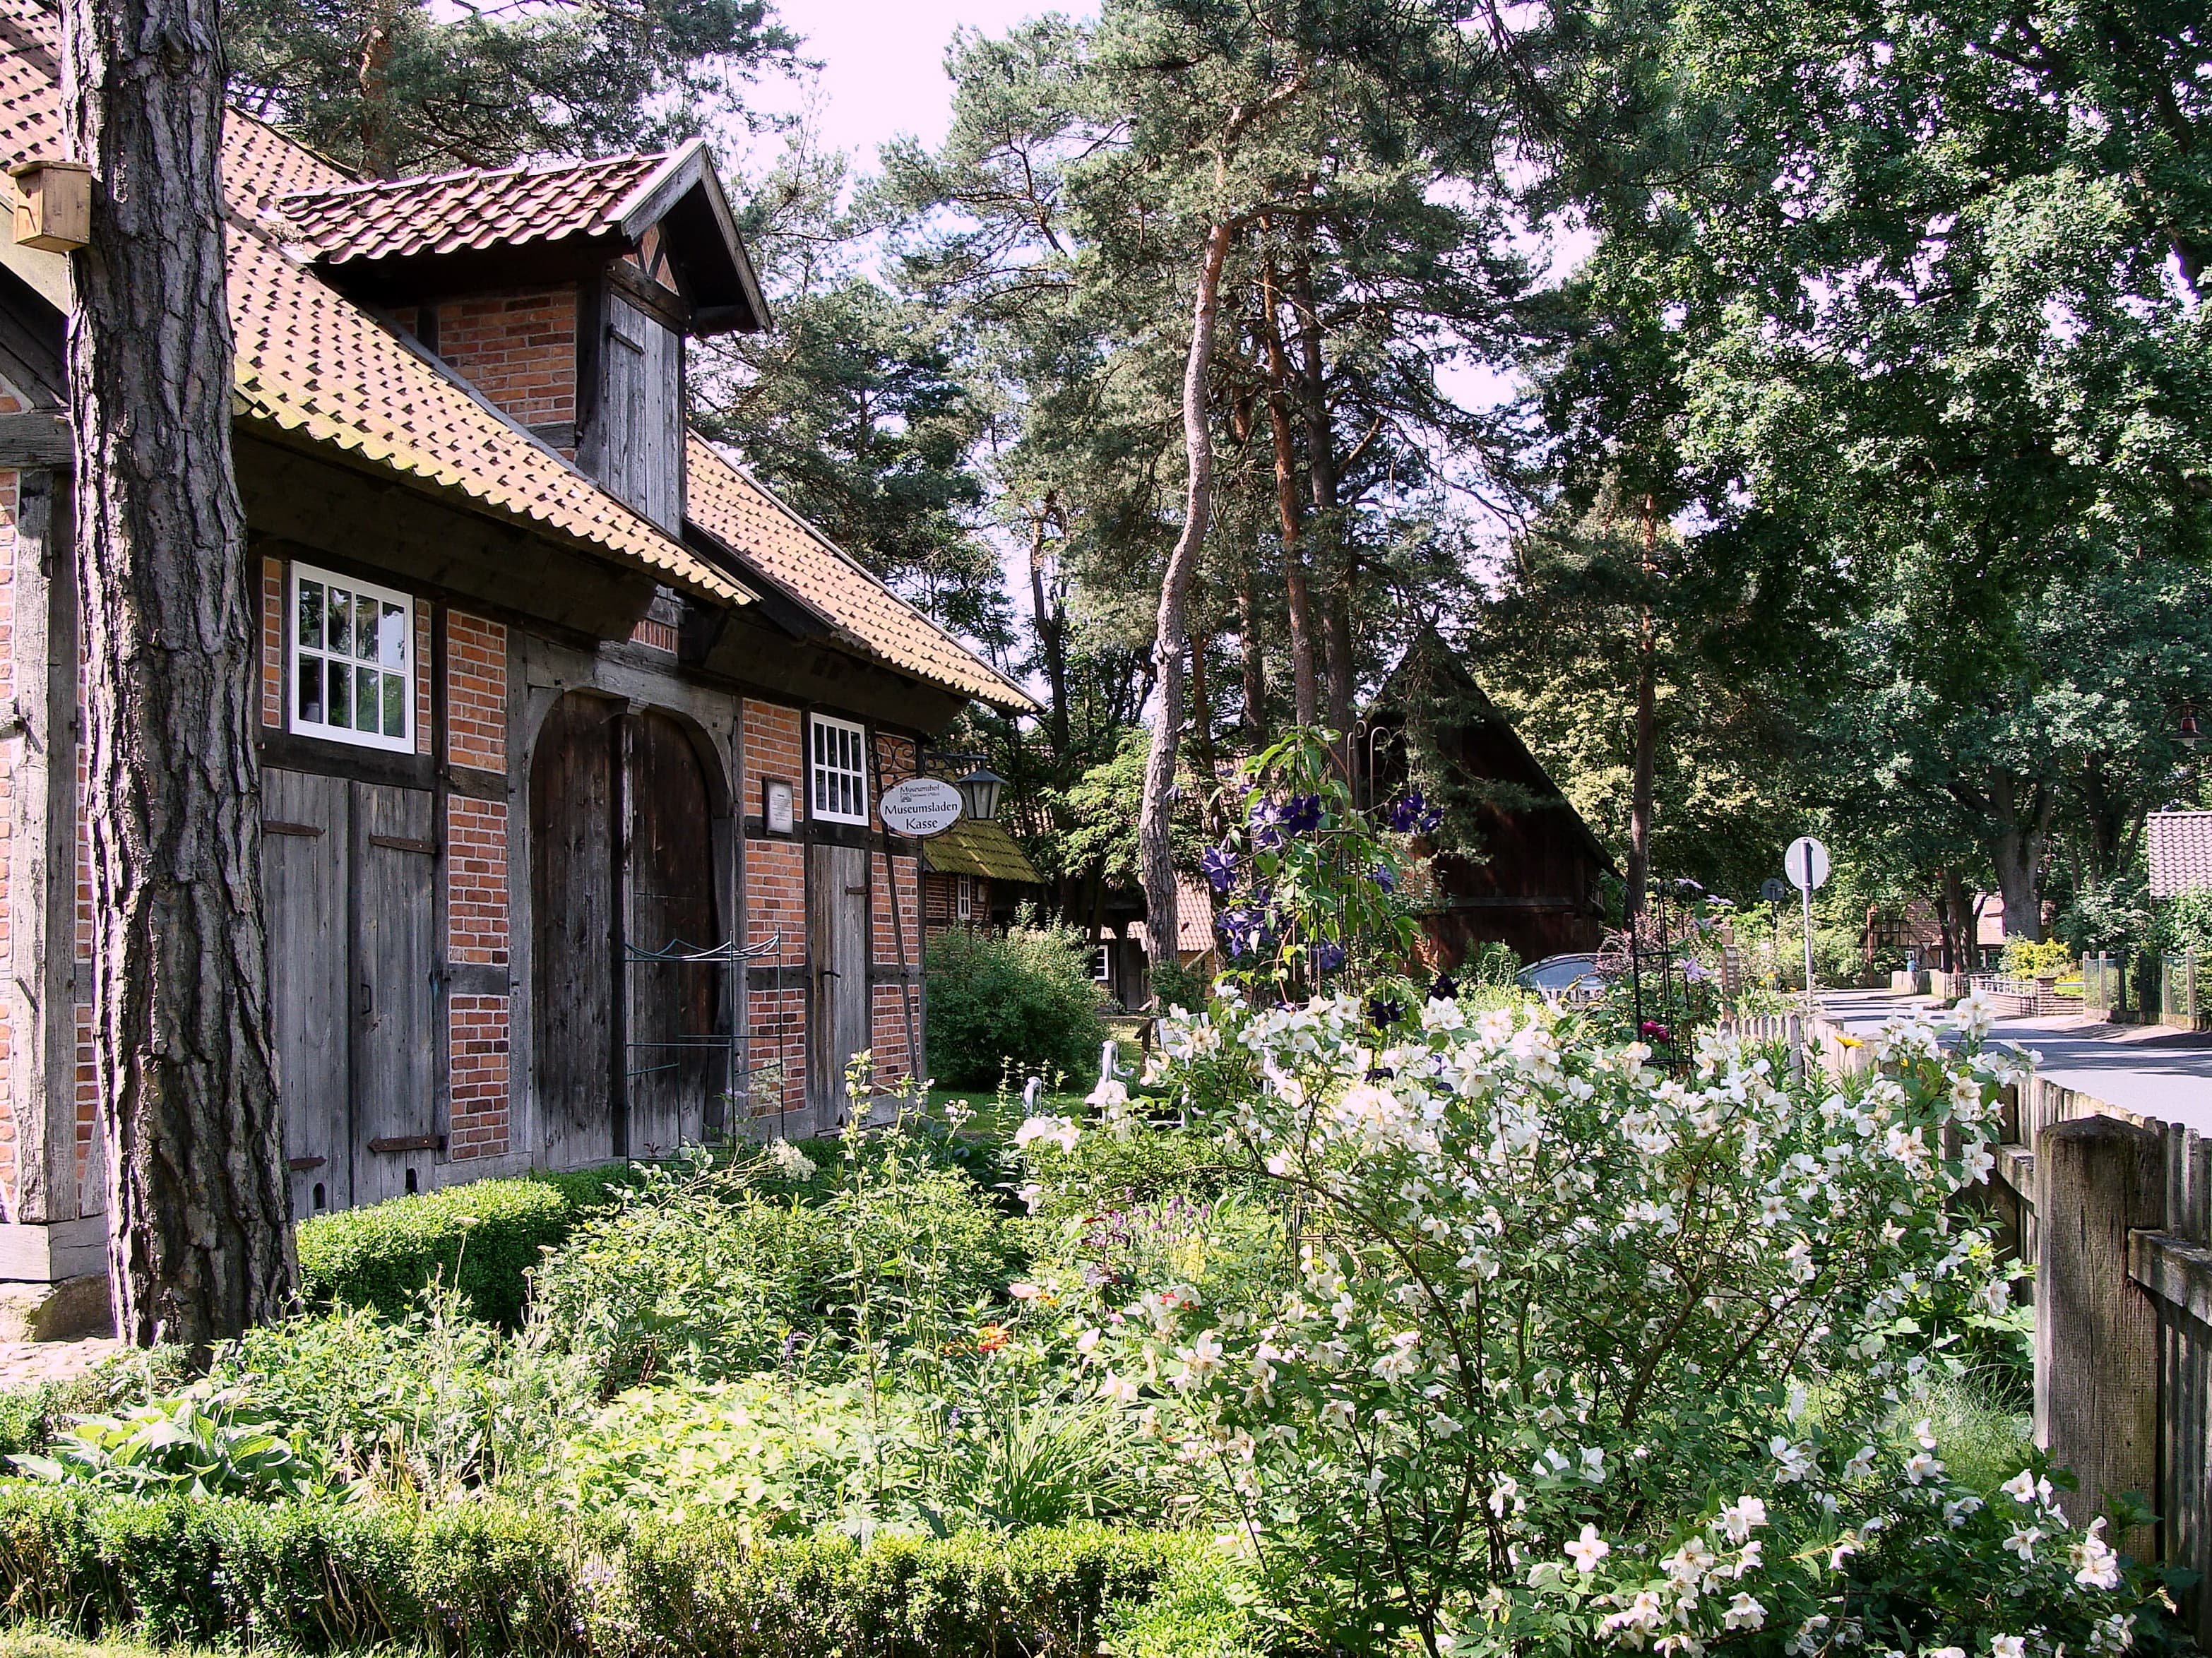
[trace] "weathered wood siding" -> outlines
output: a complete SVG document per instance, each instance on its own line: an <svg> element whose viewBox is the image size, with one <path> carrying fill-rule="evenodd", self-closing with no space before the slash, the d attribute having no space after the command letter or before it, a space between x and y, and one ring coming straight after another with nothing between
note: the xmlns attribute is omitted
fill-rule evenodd
<svg viewBox="0 0 2212 1658"><path fill-rule="evenodd" d="M605 294L597 357L597 386L587 404L579 445L579 463L612 494L672 534L681 534L684 488L684 440L683 338L674 330L612 292Z"/></svg>
<svg viewBox="0 0 2212 1658"><path fill-rule="evenodd" d="M817 844L806 848L806 901L809 953L814 975L808 1017L809 1097L814 1107L817 1132L825 1132L843 1118L851 1105L843 1070L849 1056L869 1047L871 1022L869 925L871 856L860 847Z"/></svg>

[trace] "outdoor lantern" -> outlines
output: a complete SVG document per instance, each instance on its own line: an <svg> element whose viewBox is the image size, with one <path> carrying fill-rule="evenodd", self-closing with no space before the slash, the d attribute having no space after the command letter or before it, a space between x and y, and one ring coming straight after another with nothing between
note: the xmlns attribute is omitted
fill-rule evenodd
<svg viewBox="0 0 2212 1658"><path fill-rule="evenodd" d="M975 821L988 822L995 820L1000 793L1005 780L979 763L976 768L958 779L957 786L963 798L967 817Z"/></svg>
<svg viewBox="0 0 2212 1658"><path fill-rule="evenodd" d="M2181 745L2193 753L2198 750L2203 740L2200 732L2197 717L2193 712L2182 714L2177 738Z"/></svg>

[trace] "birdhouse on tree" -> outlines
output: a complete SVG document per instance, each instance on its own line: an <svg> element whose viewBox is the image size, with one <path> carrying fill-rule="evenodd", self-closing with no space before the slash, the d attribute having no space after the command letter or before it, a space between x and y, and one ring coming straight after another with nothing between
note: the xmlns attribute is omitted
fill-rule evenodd
<svg viewBox="0 0 2212 1658"><path fill-rule="evenodd" d="M47 252L68 253L88 246L90 239L90 168L74 161L33 159L9 169L16 190L13 235L16 244Z"/></svg>

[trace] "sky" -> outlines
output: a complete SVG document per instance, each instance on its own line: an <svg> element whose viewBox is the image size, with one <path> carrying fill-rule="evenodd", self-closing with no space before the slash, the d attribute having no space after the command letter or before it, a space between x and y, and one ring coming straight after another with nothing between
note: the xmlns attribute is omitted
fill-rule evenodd
<svg viewBox="0 0 2212 1658"><path fill-rule="evenodd" d="M824 145L854 153L860 171L872 170L878 146L899 134L912 133L932 145L942 138L949 123L951 88L943 70L943 52L957 27L967 26L996 34L1041 10L1087 10L1079 4L1037 0L777 0L776 9L784 23L805 38L805 56L823 63L813 88ZM763 87L755 102L780 109L794 108L805 89Z"/></svg>

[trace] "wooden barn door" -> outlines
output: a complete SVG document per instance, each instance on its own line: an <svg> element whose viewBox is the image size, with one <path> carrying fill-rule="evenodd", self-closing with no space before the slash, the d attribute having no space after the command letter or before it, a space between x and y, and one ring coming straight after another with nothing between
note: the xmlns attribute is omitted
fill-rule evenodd
<svg viewBox="0 0 2212 1658"><path fill-rule="evenodd" d="M632 720L626 734L630 809L629 940L633 948L629 979L629 1121L632 1152L665 1151L702 1137L711 1103L728 1087L726 1057L712 1047L721 1029L721 975L712 964L644 959L710 949L720 941L712 879L710 806L706 774L690 740L674 720L648 711Z"/></svg>
<svg viewBox="0 0 2212 1658"><path fill-rule="evenodd" d="M555 706L540 736L532 765L536 1080L549 1163L574 1168L617 1157L662 1154L702 1136L708 1105L727 1084L726 1058L710 1046L723 1026L721 975L711 965L642 959L720 942L713 882L711 807L705 770L682 726L661 714L623 714L618 704L571 694Z"/></svg>
<svg viewBox="0 0 2212 1658"><path fill-rule="evenodd" d="M587 1165L617 1156L615 1090L620 1075L615 1024L616 962L619 946L613 881L617 704L571 694L555 704L540 734L532 759L531 788L533 905L534 1056L536 1095L549 1162L557 1169Z"/></svg>
<svg viewBox="0 0 2212 1658"><path fill-rule="evenodd" d="M862 848L817 844L807 848L806 896L810 960L813 976L808 1023L809 1096L817 1132L828 1132L843 1119L850 1105L844 1070L852 1054L869 1046L869 853Z"/></svg>
<svg viewBox="0 0 2212 1658"><path fill-rule="evenodd" d="M270 945L271 1017L295 1214L305 1216L429 1187L435 1152L441 958L435 924L439 859L433 795L423 791L270 768L263 776L264 911Z"/></svg>
<svg viewBox="0 0 2212 1658"><path fill-rule="evenodd" d="M357 783L351 785L352 948L356 1001L353 1071L356 1130L352 1200L366 1203L428 1188L435 1154L441 961L434 904L440 867L434 797L425 790Z"/></svg>
<svg viewBox="0 0 2212 1658"><path fill-rule="evenodd" d="M348 783L343 780L271 768L263 772L264 918L268 938L271 1023L295 1217L351 1206L351 1044L348 1037L352 997L349 938Z"/></svg>

